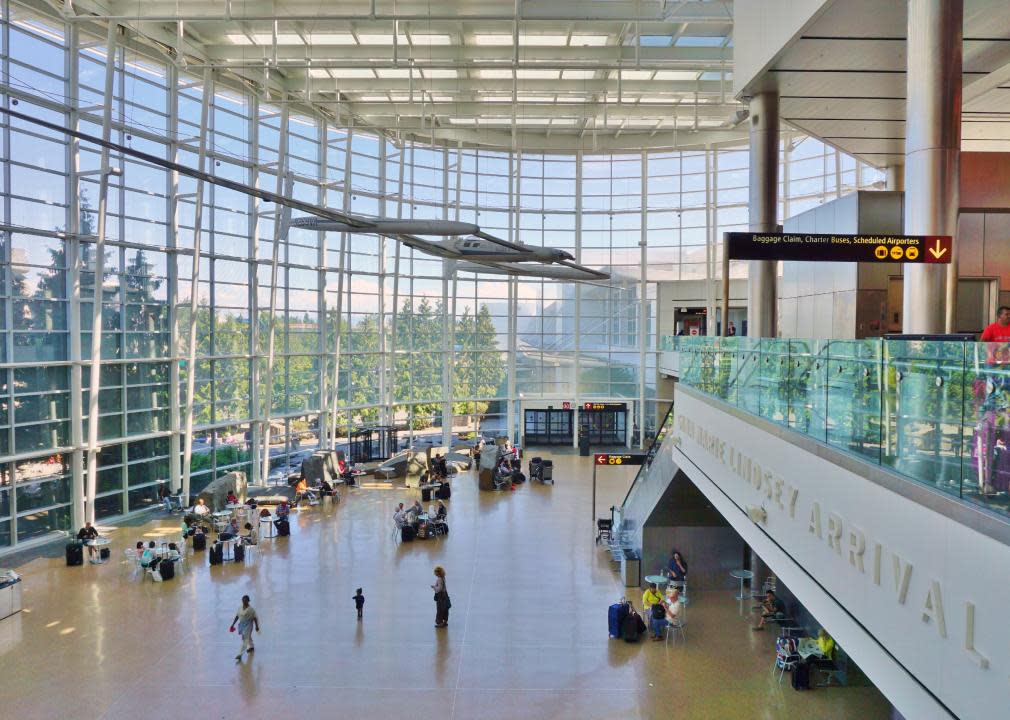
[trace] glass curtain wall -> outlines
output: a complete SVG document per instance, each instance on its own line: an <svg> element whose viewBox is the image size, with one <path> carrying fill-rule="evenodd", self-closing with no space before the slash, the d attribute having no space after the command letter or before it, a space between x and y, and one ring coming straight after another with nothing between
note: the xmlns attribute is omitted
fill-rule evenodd
<svg viewBox="0 0 1010 720"><path fill-rule="evenodd" d="M193 403L191 494L226 471L240 470L254 480L279 479L333 432L338 446L363 425L396 425L402 443L477 431L519 433L523 408L587 400L625 402L644 439L655 427L656 397L656 282L703 279L719 267L705 245L746 224L746 147L603 154L547 154L422 143L332 121L306 107L259 98L219 78L210 96L207 127L201 127L204 78L154 58L129 40L108 54L105 38L11 0L2 0L0 26L1 104L20 112L101 136L106 62L114 64L111 141L196 167L203 135L209 173L274 190L279 166L286 168L293 197L365 215L473 221L492 234L534 245L566 249L584 263L611 272L610 283L578 284L468 272L380 237L291 229L278 245L276 295L271 287L276 211L273 205L211 184L204 185L198 285L192 285L197 182L112 153L107 220L102 278L95 278L101 156L95 147L16 119L0 121L0 550L82 523L87 501L99 521L152 506L162 489L180 486L186 412ZM882 175L812 140L785 137L782 212L794 212L860 186L882 184ZM92 331L101 332L96 493L85 499ZM190 320L196 329L195 363L188 362ZM91 327L96 288L102 327ZM193 398L185 397L188 373L195 373ZM288 132L282 144L285 106Z"/></svg>

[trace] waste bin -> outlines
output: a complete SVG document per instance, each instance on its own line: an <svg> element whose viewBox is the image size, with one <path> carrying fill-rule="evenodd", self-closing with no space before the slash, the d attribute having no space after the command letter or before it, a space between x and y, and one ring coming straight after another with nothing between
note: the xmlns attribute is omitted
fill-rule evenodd
<svg viewBox="0 0 1010 720"><path fill-rule="evenodd" d="M641 559L639 555L636 551L626 548L623 552L621 566L621 574L625 587L639 587L641 583L640 572Z"/></svg>
<svg viewBox="0 0 1010 720"><path fill-rule="evenodd" d="M22 588L20 576L14 570L0 570L0 620L18 612L22 609Z"/></svg>
<svg viewBox="0 0 1010 720"><path fill-rule="evenodd" d="M579 452L580 456L590 456L590 443L588 435L584 435L579 437Z"/></svg>
<svg viewBox="0 0 1010 720"><path fill-rule="evenodd" d="M553 484L553 460L542 460L542 474L541 481L545 483L549 482Z"/></svg>

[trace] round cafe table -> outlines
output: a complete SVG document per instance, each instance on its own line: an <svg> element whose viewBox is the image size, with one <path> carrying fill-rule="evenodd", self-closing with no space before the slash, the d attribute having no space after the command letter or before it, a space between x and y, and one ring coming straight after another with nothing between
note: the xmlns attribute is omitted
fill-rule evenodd
<svg viewBox="0 0 1010 720"><path fill-rule="evenodd" d="M101 549L111 544L111 539L104 537L99 537L85 542L85 545L96 548L99 550L96 556L92 556L89 561L93 564L102 564L108 561L107 559L103 560L101 557Z"/></svg>
<svg viewBox="0 0 1010 720"><path fill-rule="evenodd" d="M669 580L668 576L658 575L649 575L645 577L646 583L653 584L660 586L665 585Z"/></svg>
<svg viewBox="0 0 1010 720"><path fill-rule="evenodd" d="M753 572L743 569L738 569L730 572L731 577L738 579L740 583L740 590L735 599L742 600L749 598L749 595L745 595L744 590L744 581L753 579Z"/></svg>

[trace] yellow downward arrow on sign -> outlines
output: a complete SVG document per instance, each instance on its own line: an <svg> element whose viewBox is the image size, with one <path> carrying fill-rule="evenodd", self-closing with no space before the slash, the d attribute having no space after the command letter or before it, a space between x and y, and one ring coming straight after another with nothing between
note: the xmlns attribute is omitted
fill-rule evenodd
<svg viewBox="0 0 1010 720"><path fill-rule="evenodd" d="M934 258L939 259L947 252L947 248L942 247L941 241L937 237L935 248L929 248L929 252L933 255Z"/></svg>

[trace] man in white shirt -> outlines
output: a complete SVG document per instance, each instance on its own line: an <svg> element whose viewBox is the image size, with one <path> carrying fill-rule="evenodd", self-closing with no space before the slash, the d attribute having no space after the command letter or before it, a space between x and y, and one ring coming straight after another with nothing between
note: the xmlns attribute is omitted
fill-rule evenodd
<svg viewBox="0 0 1010 720"><path fill-rule="evenodd" d="M256 612L250 603L250 599L248 595L242 596L242 604L237 613L230 627L230 631L235 631L237 622L241 642L239 654L235 658L237 662L241 661L243 653L252 653L255 649L252 642L252 631L254 627L257 633L261 632Z"/></svg>
<svg viewBox="0 0 1010 720"><path fill-rule="evenodd" d="M199 498L193 508L193 513L201 517L207 516L210 512L210 508L206 506L205 501L201 498Z"/></svg>
<svg viewBox="0 0 1010 720"><path fill-rule="evenodd" d="M401 502L394 513L393 519L397 526L398 527L403 527L406 523L406 514L404 508L404 504Z"/></svg>

